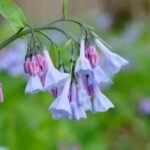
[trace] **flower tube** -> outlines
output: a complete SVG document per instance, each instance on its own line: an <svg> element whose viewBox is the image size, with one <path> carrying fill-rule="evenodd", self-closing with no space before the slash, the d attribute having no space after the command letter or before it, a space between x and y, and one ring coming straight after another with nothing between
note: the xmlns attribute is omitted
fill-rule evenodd
<svg viewBox="0 0 150 150"><path fill-rule="evenodd" d="M45 77L45 80L44 89L49 91L52 87L57 87L57 85L64 85L64 84L66 81L70 76L68 73L61 72L57 70L54 66L47 50L44 50L44 53L47 61L48 67L48 71Z"/></svg>
<svg viewBox="0 0 150 150"><path fill-rule="evenodd" d="M111 75L113 75L119 72L122 67L127 65L128 63L128 61L120 56L110 51L97 37L95 40L95 42L99 48L100 48L106 59L107 68Z"/></svg>
<svg viewBox="0 0 150 150"><path fill-rule="evenodd" d="M99 89L99 87L95 85L94 87L95 97L94 95L93 109L93 113L100 112L104 112L111 108L114 108L114 106L110 100L103 94L101 92Z"/></svg>
<svg viewBox="0 0 150 150"><path fill-rule="evenodd" d="M58 119L64 117L71 118L72 114L69 100L69 96L67 95L69 95L70 83L70 78L68 78L61 93L50 106L49 109L49 111L51 111L53 115L54 120L55 119Z"/></svg>
<svg viewBox="0 0 150 150"><path fill-rule="evenodd" d="M79 104L78 100L77 89L77 85L74 83L72 83L71 90L71 102L70 103L72 111L72 119L78 120L82 118L87 118L87 116L83 107Z"/></svg>

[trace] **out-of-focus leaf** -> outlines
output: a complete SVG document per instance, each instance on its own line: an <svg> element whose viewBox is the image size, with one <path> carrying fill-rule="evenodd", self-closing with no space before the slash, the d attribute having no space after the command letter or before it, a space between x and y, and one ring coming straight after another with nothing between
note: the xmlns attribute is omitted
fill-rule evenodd
<svg viewBox="0 0 150 150"><path fill-rule="evenodd" d="M4 22L0 24L0 31L1 35L0 33L0 39L1 41L5 39L9 36L13 34L14 32L10 27L8 23L9 22Z"/></svg>
<svg viewBox="0 0 150 150"><path fill-rule="evenodd" d="M10 24L14 29L16 29L24 27L27 23L26 17L25 16L23 12L20 7L15 4L12 0L0 0L0 13Z"/></svg>

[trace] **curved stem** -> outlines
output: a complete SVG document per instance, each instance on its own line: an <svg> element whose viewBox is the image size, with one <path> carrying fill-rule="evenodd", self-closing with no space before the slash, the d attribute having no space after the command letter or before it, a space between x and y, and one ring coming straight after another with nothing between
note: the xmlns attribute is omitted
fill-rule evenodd
<svg viewBox="0 0 150 150"><path fill-rule="evenodd" d="M60 19L55 21L54 21L49 24L50 25L52 25L59 22L73 22L79 25L81 29L81 36L82 34L83 29L87 37L88 33L88 32L85 26L85 25L78 21L74 19Z"/></svg>
<svg viewBox="0 0 150 150"><path fill-rule="evenodd" d="M51 43L54 43L52 39L46 34L40 31L36 31L39 33L49 40Z"/></svg>
<svg viewBox="0 0 150 150"><path fill-rule="evenodd" d="M31 30L25 30L27 31L18 32L6 40L0 44L0 49L4 48L6 46L17 39L24 36L28 34L31 34ZM70 39L70 37L67 33L60 29L56 27L47 27L49 26L45 27L35 28L33 30L34 32L38 32L44 30L54 30L58 31L62 33L66 36L66 38Z"/></svg>

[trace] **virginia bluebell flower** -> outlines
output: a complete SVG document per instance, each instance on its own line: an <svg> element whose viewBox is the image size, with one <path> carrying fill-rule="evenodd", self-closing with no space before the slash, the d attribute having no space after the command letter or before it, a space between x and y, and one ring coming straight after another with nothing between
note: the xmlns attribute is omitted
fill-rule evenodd
<svg viewBox="0 0 150 150"><path fill-rule="evenodd" d="M25 91L25 93L34 94L39 93L37 92L43 91L43 87L40 79L38 75L31 75L27 84Z"/></svg>
<svg viewBox="0 0 150 150"><path fill-rule="evenodd" d="M139 110L142 115L150 115L150 99L145 99L139 102Z"/></svg>
<svg viewBox="0 0 150 150"><path fill-rule="evenodd" d="M114 108L114 106L108 98L103 94L101 92L98 86L95 85L94 87L94 91L95 95L94 96L93 109L93 113L100 112L104 112L108 110L110 108Z"/></svg>
<svg viewBox="0 0 150 150"><path fill-rule="evenodd" d="M83 105L80 105L77 93L78 89L77 90L77 85L74 83L72 83L71 88L71 102L70 102L72 113L72 119L74 119L78 120L82 118L87 118L87 116L83 107L81 106Z"/></svg>
<svg viewBox="0 0 150 150"><path fill-rule="evenodd" d="M47 50L45 50L44 53L47 61L48 67L48 72L46 73L44 86L45 90L49 90L48 91L53 87L57 87L58 85L60 86L64 85L64 84L66 81L70 76L68 73L61 72L55 68L53 64L51 59Z"/></svg>
<svg viewBox="0 0 150 150"><path fill-rule="evenodd" d="M54 119L58 119L63 117L70 118L72 117L72 113L70 103L69 97L70 85L70 78L68 78L65 83L64 87L61 93L61 95L60 93L51 105L50 104L49 111L53 112L52 113L52 115Z"/></svg>
<svg viewBox="0 0 150 150"><path fill-rule="evenodd" d="M90 110L92 110L92 105L91 104L90 97L86 88L84 85L84 82L87 82L83 80L87 80L85 78L85 76L78 75L77 80L78 86L77 90L78 94L78 97L79 105L82 106L82 107L85 111Z"/></svg>
<svg viewBox="0 0 150 150"><path fill-rule="evenodd" d="M80 44L80 54L78 59L77 60L75 68L75 73L78 74L91 75L92 73L92 69L89 61L85 56L85 42L83 38L82 37Z"/></svg>
<svg viewBox="0 0 150 150"><path fill-rule="evenodd" d="M127 65L128 63L128 61L116 54L110 51L103 43L102 41L97 38L95 38L95 42L98 47L99 47L103 54L104 54L107 66L106 66L108 70L110 75L113 75L119 72L122 67Z"/></svg>

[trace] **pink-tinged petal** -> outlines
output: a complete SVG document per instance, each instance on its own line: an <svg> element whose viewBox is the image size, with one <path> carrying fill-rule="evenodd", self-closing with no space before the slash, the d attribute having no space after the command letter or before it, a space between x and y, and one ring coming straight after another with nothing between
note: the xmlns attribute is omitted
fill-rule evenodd
<svg viewBox="0 0 150 150"><path fill-rule="evenodd" d="M0 83L0 103L3 103L3 90L1 82Z"/></svg>
<svg viewBox="0 0 150 150"><path fill-rule="evenodd" d="M83 83L85 88L86 89L89 96L94 96L94 92L93 85L94 82L92 82L92 84L89 82L90 76L82 76Z"/></svg>
<svg viewBox="0 0 150 150"><path fill-rule="evenodd" d="M51 92L52 96L56 98L58 95L58 88L57 87L53 87L51 90Z"/></svg>
<svg viewBox="0 0 150 150"><path fill-rule="evenodd" d="M54 102L50 105L49 110L50 111L52 112L52 115L54 119L58 119L63 117L64 118L71 118L72 114L69 100L68 95L69 95L70 83L70 77L66 82L63 89L62 93L56 98Z"/></svg>

